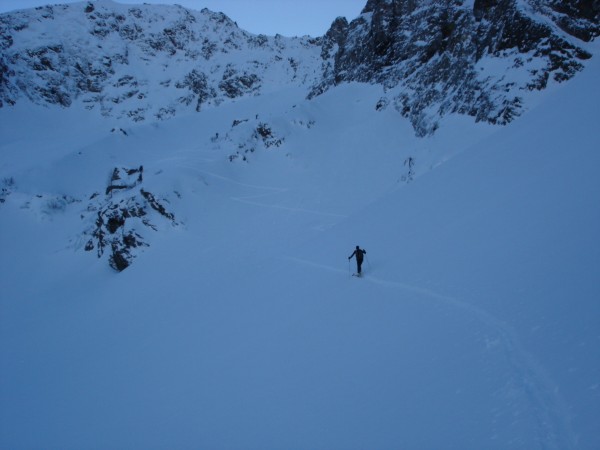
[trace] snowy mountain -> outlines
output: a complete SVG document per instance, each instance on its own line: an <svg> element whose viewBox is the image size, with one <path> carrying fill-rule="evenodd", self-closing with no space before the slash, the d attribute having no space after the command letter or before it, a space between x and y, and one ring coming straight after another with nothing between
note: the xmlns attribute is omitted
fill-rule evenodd
<svg viewBox="0 0 600 450"><path fill-rule="evenodd" d="M204 104L217 105L227 99L272 92L284 86L310 84L316 76L313 70L318 54L310 39L257 36L243 31L225 15L204 9L200 13L177 6L123 5L106 0L95 2L50 6L0 15L0 46L2 53L0 64L0 104L12 105L24 97L37 104L55 104L97 110L103 115L140 121L170 118L179 110L200 110Z"/></svg>
<svg viewBox="0 0 600 450"><path fill-rule="evenodd" d="M596 422L600 414L600 241L600 177L598 14L593 2L517 1L454 2L368 1L361 16L349 22L338 19L325 37L292 39L250 35L222 14L162 6L128 6L102 0L66 6L54 6L0 15L0 286L0 448L213 448L597 449L600 445ZM347 259L357 244L367 250L363 278L352 277L356 261Z"/></svg>
<svg viewBox="0 0 600 450"><path fill-rule="evenodd" d="M466 114L491 123L506 124L526 108L528 91L546 88L549 80L562 81L570 79L592 55L582 45L600 34L598 7L589 2L575 2L567 7L562 2L531 0L457 1L369 0L360 16L349 23L340 17L324 37L315 39L256 36L240 30L232 20L220 13L190 11L178 6L127 6L105 0L62 6L53 6L0 15L0 105L11 105L25 97L37 104L56 104L94 109L106 116L125 117L135 121L163 119L176 115L178 111L210 105L245 96L275 92L285 86L302 87L311 98L340 83L351 81L381 84L387 91L373 107L385 108L391 105L411 122L420 137L436 131L439 117L451 113Z"/></svg>
<svg viewBox="0 0 600 450"><path fill-rule="evenodd" d="M566 8L561 2L505 0L501 1L447 1L369 0L361 15L349 24L343 19L339 19L325 37L323 47L326 58L325 78L312 93L319 93L331 86L348 81L375 82L385 86L387 94L378 105L385 108L391 102L404 117L409 118L417 133L422 136L435 132L438 126L438 117L451 113L466 114L487 122L505 124L524 111L528 91L546 88L549 80L562 81L570 79L592 55L581 47L582 41L589 42L600 33L598 7L584 1Z"/></svg>

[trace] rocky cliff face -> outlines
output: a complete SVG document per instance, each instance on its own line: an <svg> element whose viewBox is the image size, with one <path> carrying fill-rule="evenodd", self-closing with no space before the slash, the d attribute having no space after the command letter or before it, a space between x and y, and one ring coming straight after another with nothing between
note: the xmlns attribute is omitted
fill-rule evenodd
<svg viewBox="0 0 600 450"><path fill-rule="evenodd" d="M560 82L570 78L583 67L583 62L592 56L579 45L594 39L600 32L598 23L599 9L597 1L566 2L533 0L524 1L510 0L439 1L431 0L369 0L360 17L349 23L342 19L337 20L323 39L323 79L310 94L315 96L340 83L353 81L383 84L389 92L388 98L382 100L381 105L393 104L404 117L409 117L418 135L426 135L435 131L438 117L450 113L468 114L480 121L503 124L520 114L523 106L523 92L545 88L551 79Z"/></svg>
<svg viewBox="0 0 600 450"><path fill-rule="evenodd" d="M110 116L138 121L166 119L183 110L196 110L242 96L259 95L289 86L302 86L310 99L345 81L383 84L387 93L375 107L393 107L410 120L419 137L435 132L439 117L451 113L467 114L478 120L504 125L522 112L526 92L545 88L549 82L561 82L572 77L591 56L583 47L600 34L598 0L368 0L361 15L349 23L343 18L337 19L324 37L315 39L257 36L242 31L226 16L206 10L195 12L176 6L128 6L102 0L66 6L53 6L0 15L0 106L8 107L25 98L39 104L57 104L67 107L77 105Z"/></svg>

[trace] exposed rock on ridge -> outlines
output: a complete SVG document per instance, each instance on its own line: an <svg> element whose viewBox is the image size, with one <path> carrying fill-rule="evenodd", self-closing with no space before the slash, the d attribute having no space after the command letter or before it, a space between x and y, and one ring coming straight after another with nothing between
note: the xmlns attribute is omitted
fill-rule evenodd
<svg viewBox="0 0 600 450"><path fill-rule="evenodd" d="M349 23L337 20L323 39L323 80L310 92L313 97L340 83L352 81L382 84L388 89L398 111L410 119L418 135L426 135L436 130L438 117L450 113L468 114L480 121L505 124L521 113L523 104L522 95L524 91L545 88L550 79L560 82L570 78L583 67L582 62L592 56L576 44L578 39L589 41L599 35L597 2L565 2L547 1L485 0L465 1L369 0L361 16ZM486 64L491 60L496 60L495 71L487 70ZM498 71L498 61L503 70ZM571 3L569 8L562 3Z"/></svg>
<svg viewBox="0 0 600 450"><path fill-rule="evenodd" d="M308 39L258 36L243 31L225 15L205 9L199 12L187 10L183 7L150 5L132 6L118 4L108 0L100 0L95 2L67 5L50 6L0 15L0 106L11 105L25 97L37 104L54 104L66 107L79 103L106 116L130 119L134 121L164 119L189 108L200 110L201 106L247 95L257 95L279 89L282 85L314 83L314 69L318 56L313 41ZM298 58L305 63L301 66L297 64Z"/></svg>
<svg viewBox="0 0 600 450"><path fill-rule="evenodd" d="M46 7L0 15L0 108L28 98L35 103L85 107L109 116L137 121L166 119L186 110L196 111L236 98L274 92L286 86L303 87L310 99L341 83L354 82L383 84L387 96L378 103L377 108L392 106L410 120L418 136L434 133L439 117L451 113L468 114L477 120L504 125L522 112L526 92L545 88L550 81L562 82L572 77L591 55L583 47L600 34L598 0L368 0L361 15L349 23L344 17L335 20L326 35L318 39L271 37L246 33L225 15L208 11L194 12L178 6L127 6L104 0L86 3Z"/></svg>

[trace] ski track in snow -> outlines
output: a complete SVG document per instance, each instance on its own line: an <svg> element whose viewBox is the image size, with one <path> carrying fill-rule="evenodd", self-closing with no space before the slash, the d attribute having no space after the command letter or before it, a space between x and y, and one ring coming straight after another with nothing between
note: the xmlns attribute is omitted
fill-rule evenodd
<svg viewBox="0 0 600 450"><path fill-rule="evenodd" d="M279 193L289 191L285 188L268 186L256 185L240 182L232 178L228 177L212 172L204 170L198 169L198 172L208 176L240 186L250 188L256 189L267 190Z"/></svg>
<svg viewBox="0 0 600 450"><path fill-rule="evenodd" d="M252 199L265 197L268 196L273 195L273 193L267 193L263 194L239 197L231 197L232 200L250 205L268 208L278 209L292 212L310 214L317 215L325 217L346 218L348 216L334 213L329 213L318 211L301 208L296 208L257 202L253 201Z"/></svg>
<svg viewBox="0 0 600 450"><path fill-rule="evenodd" d="M510 325L486 311L480 308L447 295L442 294L429 289L363 274L362 279L373 284L416 294L423 298L445 303L474 317L480 322L493 329L498 335L506 358L514 374L513 380L525 394L534 412L537 423L537 438L540 448L556 450L571 449L577 448L577 441L570 425L571 415L565 403L558 392L557 386L550 377L547 372L523 346L520 342L516 332ZM347 276L346 271L327 265L295 257L287 256L283 259L321 270L325 270Z"/></svg>
<svg viewBox="0 0 600 450"><path fill-rule="evenodd" d="M343 218L347 218L347 215L319 211L302 208L289 207L285 206L259 202L254 201L254 199L267 197L276 194L288 192L288 188L277 187L257 185L242 183L233 179L211 172L204 171L198 169L199 173L232 183L239 186L259 190L265 190L269 192L264 193L240 196L233 196L229 198L234 201L254 206L266 208L270 208L293 212L317 215L325 217Z"/></svg>

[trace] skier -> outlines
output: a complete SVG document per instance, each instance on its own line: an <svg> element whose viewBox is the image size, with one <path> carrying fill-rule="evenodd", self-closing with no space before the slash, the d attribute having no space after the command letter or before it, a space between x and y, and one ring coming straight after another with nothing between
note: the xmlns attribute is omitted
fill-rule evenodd
<svg viewBox="0 0 600 450"><path fill-rule="evenodd" d="M362 249L361 250L357 244L356 248L352 254L348 258L349 261L352 257L356 257L357 269L357 276L361 276L361 268L364 256L365 253L366 255L366 250Z"/></svg>

